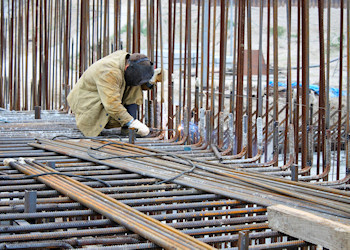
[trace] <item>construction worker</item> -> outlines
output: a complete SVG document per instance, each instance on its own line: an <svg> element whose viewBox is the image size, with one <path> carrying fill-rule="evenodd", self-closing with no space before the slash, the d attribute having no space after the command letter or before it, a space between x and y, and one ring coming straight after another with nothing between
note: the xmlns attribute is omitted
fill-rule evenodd
<svg viewBox="0 0 350 250"><path fill-rule="evenodd" d="M131 54L124 51L116 51L91 65L83 74L68 96L67 100L72 111L75 115L77 127L85 136L98 136L104 128L108 128L122 127L124 130L128 128L134 128L139 136L147 136L150 131L148 127L137 119L137 115L138 105L141 105L143 101L143 95L142 90L147 90L152 89L155 83L162 80L161 69L154 70L153 64L145 55L137 53Z"/></svg>

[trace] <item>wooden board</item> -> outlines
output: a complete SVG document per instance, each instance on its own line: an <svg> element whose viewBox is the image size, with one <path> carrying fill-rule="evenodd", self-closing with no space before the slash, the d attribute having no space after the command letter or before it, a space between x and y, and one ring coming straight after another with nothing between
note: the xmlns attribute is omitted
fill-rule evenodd
<svg viewBox="0 0 350 250"><path fill-rule="evenodd" d="M322 246L329 249L350 249L350 226L345 224L330 220L314 214L297 209L282 205L274 205L268 207L268 220L269 226L273 229L314 244Z"/></svg>

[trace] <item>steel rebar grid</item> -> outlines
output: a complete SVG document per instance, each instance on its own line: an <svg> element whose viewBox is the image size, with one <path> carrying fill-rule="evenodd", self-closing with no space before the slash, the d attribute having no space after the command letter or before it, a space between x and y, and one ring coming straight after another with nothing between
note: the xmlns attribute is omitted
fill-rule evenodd
<svg viewBox="0 0 350 250"><path fill-rule="evenodd" d="M216 237L210 237L210 240L207 239L206 242L219 242L219 238L215 236ZM63 165L65 165L70 168L71 168L70 166L74 164L70 163L63 163ZM85 230L86 231L81 231L81 235L85 235L84 233L88 234L90 232ZM112 232L114 231L106 230L104 231L100 231L101 236L102 234L103 236L103 232ZM181 223L177 226L178 223L173 224L175 223L171 224L176 227L180 226L180 229L182 224ZM250 219L257 222L259 217L256 219L253 218L257 216L249 217L252 218ZM40 218L40 216L46 216L42 213L38 213L38 217L36 218ZM95 242L103 242L101 238L101 241L97 240L102 237L100 236L98 236L98 237ZM83 215L84 214L88 215L90 213L86 213L78 212L77 215L79 214ZM85 163L80 163L81 167L82 168L87 164ZM188 226L193 227L195 224L194 225L192 221ZM143 199L138 202L139 204L143 204L143 200L146 201ZM70 237L67 234L68 233L63 233L60 235L67 235L66 237ZM50 234L47 236L52 235L49 237L55 237L55 234ZM203 223L201 222L197 222L198 226L199 226ZM215 220L215 223L221 223L220 220L218 221ZM82 243L80 244L83 244L84 240L80 240L78 241ZM237 220L233 218L232 220L233 220L232 222L236 221L239 222ZM266 234L265 233L265 237L268 237L268 234ZM126 242L121 239L120 242ZM186 227L186 223L182 225ZM229 228L225 228L226 232L228 229ZM94 241L91 241L91 243L92 245ZM187 218L192 218L192 216L191 216ZM205 222L207 223L211 222L209 221ZM28 239L32 236L28 235L29 238ZM233 240L235 240L235 238L230 239ZM221 241L225 241L223 238ZM264 220L263 216L261 219ZM201 231L204 233L205 233L205 231ZM11 245L13 244L7 244L7 245ZM17 244L13 245L14 247ZM196 231L192 231L193 233ZM256 236L252 236L253 238ZM260 236L260 237L264 237L264 236ZM29 245L32 243L28 243ZM95 234L97 235L100 235L99 234ZM80 170L84 171L83 170L83 169ZM171 200L168 201L171 202ZM200 205L199 202L198 205ZM72 213L71 213L72 215L74 214ZM58 214L57 214L58 216L60 215ZM69 214L65 215L68 216L68 215ZM26 218L25 215L24 218ZM241 221L241 219L238 220ZM98 233L98 231L95 232ZM44 235L41 236L44 237ZM64 241L67 242L67 240ZM201 200L204 198L200 199ZM233 227L232 230L234 229ZM108 189L107 187L106 189ZM162 202L161 200L160 202ZM219 204L218 202L217 204ZM191 206L190 204L189 206ZM19 216L18 218L20 218ZM33 218L35 218L34 216ZM53 216L52 218L54 218ZM208 223L207 225L209 225ZM219 228L218 230L220 230ZM213 230L212 232L214 232ZM86 243L87 245L87 242ZM215 243L214 244L215 246Z"/></svg>
<svg viewBox="0 0 350 250"><path fill-rule="evenodd" d="M294 126L295 130L295 154L296 164L298 160L298 155L300 151L300 145L302 148L304 144L303 142L301 146L298 142L298 138L304 136L304 133L300 134L302 130L302 127L301 128L299 123L301 119L302 123L302 126L304 126L304 122L302 121L306 121L310 123L310 127L312 124L321 124L320 126L316 127L314 127L314 131L318 131L320 131L320 129L324 131L323 133L325 134L325 130L323 130L322 125L322 115L322 108L326 110L327 111L325 115L325 126L332 129L332 131L331 131L333 136L331 140L332 140L332 142L331 146L333 146L336 151L343 148L344 144L348 142L348 134L345 132L349 130L343 128L348 128L348 112L341 111L341 109L337 108L338 111L333 112L329 115L328 116L328 111L332 108L328 105L329 103L328 99L329 92L327 89L329 90L329 82L332 82L329 78L326 82L326 87L325 85L326 91L325 92L326 97L325 106L321 108L321 104L322 98L321 99L323 88L322 90L321 84L322 86L322 82L320 79L320 87L321 87L319 101L320 99L318 113L314 112L314 116L306 119L302 117L302 119L299 118L299 113L298 115L300 105L298 105L299 101L299 97L306 98L307 100L308 96L308 90L306 95L304 94L299 93L299 77L297 77L297 96L296 100L297 106L293 115L295 114L294 119L296 125ZM30 20L26 23L32 23L36 25L31 25L37 27L33 33L28 36L33 37L32 42L33 40L33 48L37 45L37 49L33 49L33 50L39 51L44 53L43 55L45 54L46 39L48 38L50 44L50 37L51 36L47 37L44 31L47 24L46 24L47 20L46 18L43 18L41 14L46 13L44 12L49 13L50 5L55 11L54 10L55 14L57 12L57 21L54 22L58 23L57 31L54 31L55 36L57 32L57 40L61 40L62 42L60 48L58 45L57 48L57 53L56 57L60 59L61 55L65 55L67 51L66 49L65 51L66 44L62 41L66 40L66 36L65 38L63 32L64 28L67 23L68 13L63 12L67 12L72 10L68 10L68 3L67 5L61 4L63 3L58 4L59 9L56 8L54 4L50 1L49 0L46 6L44 5L47 3L42 3L39 1L27 1L28 6L31 6L32 10L31 11L28 7L27 9L28 13L27 17ZM9 44L8 48L12 47L13 45L13 53L11 55L12 58L10 58L12 60L11 67L13 67L11 70L12 74L9 76L13 81L12 86L19 86L23 92L24 88L23 87L24 79L19 79L19 81L15 81L16 77L17 79L19 75L25 75L25 71L21 68L18 67L19 63L19 61L23 60L24 56L19 53L19 51L23 51L23 48L21 48L22 44L23 43L25 39L22 38L22 41L19 39L17 40L22 42L17 42L13 39L17 37L16 32L19 33L20 27L24 19L20 17L21 15L20 11L19 10L20 6L24 11L23 1L17 3L15 2L14 4L16 11L15 13L11 13L10 8L8 8L8 11L9 15L7 16L12 16L12 28L14 32L14 37L13 35L12 39L14 42L14 44ZM156 141L156 139L152 141L148 139L140 139L140 143L150 144L154 144L154 147L160 149L164 146L164 147L168 147L166 151L170 151L173 150L175 151L175 147L178 154L179 153L183 153L187 155L188 156L192 154L196 156L192 157L195 158L199 160L208 160L213 162L211 163L216 163L221 160L221 161L225 159L226 156L220 155L220 153L222 153L221 149L219 147L219 154L214 154L212 151L205 151L201 149L202 146L197 147L197 144L196 146L192 145L190 146L191 150L191 153L188 152L186 146L172 145L170 145L173 142L167 142L165 143L170 143L169 147L164 144L163 146L161 140ZM106 38L106 30L102 27L106 26L106 21L105 23L106 18L106 14L102 13L105 12L107 5L106 3L110 1L104 1L103 4L101 0L101 4L100 6L100 1L97 1L97 7L101 9L97 11L97 19L95 20L93 17L93 22L97 20L100 25L98 25L98 29L97 33L99 34L97 37L97 41L103 41L103 46L100 45L93 48L98 48L97 51L101 50L102 48L104 53L107 48L105 48L106 42L105 44ZM282 175L289 176L290 172L285 166L277 167L269 167L271 166L265 163L268 163L268 157L272 154L267 154L265 153L265 162L260 165L256 165L254 168L254 164L256 163L250 163L248 164L253 164L245 167L254 169L255 167L254 171L257 170L257 171L270 173L276 175ZM39 97L42 101L43 106L48 104L45 103L48 101L44 100L48 97L47 94L47 90L45 90L46 85L45 84L45 78L47 73L44 72L45 74L39 76L37 71L38 71L39 67L35 70L35 77L33 73L33 77L36 78L38 74L38 79L44 83L40 89L37 88L38 81L36 79L34 82L32 86L34 86L34 91L32 91L33 94L35 90L36 91L39 90L35 96L34 94L34 99L39 99ZM321 134L321 138L319 132L318 133L318 137L314 137L314 142L317 142L314 147L317 148L317 152L319 155L320 150L318 150L319 147L323 148L324 160L328 162L331 166L332 164L332 163L331 159L326 159L326 148L325 142L327 141L326 137ZM306 159L307 164L305 166L303 163L298 167L300 168L299 175L305 174L306 173L310 173L311 177L306 176L300 179L305 180L310 180L313 178L312 173L313 167L307 165L311 165L309 159L310 161L310 154L306 153L308 154L302 153L306 156L308 155L308 159ZM1 79L4 83L5 85L2 86L9 86L7 84L11 84L6 82L6 78L10 70L9 64L6 64L9 58L7 58L6 60L6 53L4 57L1 61L6 63L2 63L1 66L4 70L0 71L5 73ZM267 146L269 145L271 137L268 135L269 130L269 126L266 124L272 124L270 123L272 120L270 116L269 118L269 115L266 115L266 121L265 125L266 139L265 143L266 147L264 152L268 152L267 151ZM46 56L42 56L41 52L39 55L33 55L33 59L34 61L34 56L36 61L35 65L42 65L40 66L44 71L45 66L45 62L48 58ZM12 100L11 103L13 103L12 106L18 106L18 102L20 98L18 98L19 91L16 91L13 88L11 96ZM322 175L328 171L329 173L328 165L324 164L323 165L323 169L316 168L318 172L317 172L316 176L325 176L320 179L322 179L326 180L327 176ZM270 107L273 107L273 105L269 105L274 102L278 102L282 103L283 102L280 95L279 97L278 95L277 99L273 99L271 103L271 97L270 102L270 104L268 99L270 98L266 98L267 105L266 106L266 113L268 114L268 110L270 110ZM309 145L310 143L310 148L309 153L313 152L314 148L311 148L312 141L312 137L315 135L311 133L311 127L309 131L307 127L307 131L309 139L310 140L306 140ZM284 118L284 113L283 113L279 111L285 110L283 108L279 110L278 115L279 116L278 120L281 121L286 121L290 118L292 114L288 114L289 117L285 117ZM343 174L338 170L336 174L337 175L338 175L337 179L339 179L336 181L338 184L343 181L347 181L349 176L345 176L344 178L339 176L339 174ZM172 45L173 49L175 48L174 43L176 41L175 32L175 22L173 22L172 27L173 25L172 34ZM5 35L0 38L4 40L5 46L1 48L1 52L6 51L4 52L8 51L3 49L4 48L6 49L6 45L8 41L9 36L7 36L7 32ZM334 158L338 158L341 154L346 153L346 161L348 158L349 152L348 148L346 151L341 150L341 151L336 153L336 157ZM38 155L38 157L41 157L40 161L44 159L46 158L44 157L50 157L52 156L45 156L45 154L41 154L41 152L30 152ZM86 53L85 58L89 58L90 59L85 59L88 63L89 64L91 60L91 56L93 58L94 54L92 51L91 55L90 57L90 53ZM172 16L173 21L174 20L178 17L175 16L175 9L176 3L174 2L173 8L171 12ZM59 77L61 80L66 78L62 77L64 76L64 75L61 70L57 77L57 82L60 82ZM308 6L305 10L306 12L310 11L313 6L314 6L313 1L310 1L310 6ZM281 125L280 130L280 134L286 133L285 134L286 136L287 132L287 127L283 128ZM339 112L341 113L340 117L340 130L339 127L339 119L334 122L334 119ZM304 108L309 111L311 103L306 105L302 104L301 106L304 110ZM331 184L329 185L334 185L337 183L333 182L319 182L322 184L326 185ZM59 86L55 86L58 87L61 94L64 95L65 89L64 89ZM331 65L328 62L327 70L327 74L329 77L329 73ZM171 61L169 62L174 64L175 59L174 54L170 60ZM190 75L190 70L188 70L189 65L188 63L186 69L188 73L185 77ZM89 24L86 28L89 30L90 28L95 26L97 25L92 24L93 25ZM238 167L238 166L237 162L232 162L232 167ZM82 20L78 18L80 17L79 8L77 11L77 20ZM5 12L4 15L6 15L6 7L2 6L4 7L1 7L1 10ZM298 29L303 28L303 29L308 28L304 25L300 25L302 26L298 26ZM305 83L304 78L300 83L300 84L303 88L305 84L301 83ZM58 98L60 102L63 101L62 103L66 102L65 101L64 98ZM329 12L327 13L330 13L330 9L331 4L328 0L329 8L327 9ZM136 11L135 15L139 15L140 11L137 10L139 8L136 8ZM172 88L173 86L175 90L176 88L176 82L172 83ZM53 156L52 157L51 159L59 159L62 156L57 156L57 158ZM228 41L222 41L222 38L220 42L224 44L225 46ZM80 37L85 34L81 32L85 32L82 28L81 30ZM3 33L3 31L6 32L6 26L4 26L1 32ZM320 28L319 30L320 38L323 33L323 30L322 32ZM278 146L282 146L283 142L281 140L278 144ZM329 54L328 56L327 54L327 61L330 62ZM329 43L330 39L328 39L331 36L328 36L327 39L327 43ZM299 74L299 66L297 66L297 74ZM8 91L10 91L11 90L7 88L3 93L5 94L7 90ZM288 144L286 141L284 144L284 149L286 149L286 144ZM266 95L267 97L269 96L269 92L267 91L266 90ZM171 101L171 105L173 105L176 100ZM218 116L214 111L213 117L214 117ZM64 10L66 10L61 13L59 13L60 9ZM269 86L269 82L267 79L267 84L268 83L266 87L268 88ZM53 99L55 95L52 92L52 97L49 97ZM283 7L284 6L283 2L278 4L282 6ZM327 19L328 24L330 24L330 18ZM322 67L323 66L321 61L320 66L320 71ZM347 81L347 89L349 89L348 85L349 81L348 79ZM242 23L236 22L239 27ZM68 65L64 64L62 68L63 69ZM299 1L297 5L303 4L303 3ZM77 39L78 37L79 29L77 29ZM101 57L102 53L100 51L99 53L99 57ZM256 1L252 1L253 6L256 6L254 5ZM308 58L303 57L303 60L308 60ZM330 28L327 28L327 32L330 32ZM207 157L203 157L203 154L207 154ZM241 158L240 150L238 150L239 155ZM80 3L78 0L78 7L80 7ZM343 85L345 88L345 81L343 81ZM6 97L6 94L4 99L11 99L7 97ZM13 2L9 1L10 5L14 3ZM234 147L238 146L235 144L233 144L233 148ZM268 32L267 33L269 34L270 29L268 27ZM208 39L208 43L213 42ZM350 104L347 104L346 108L348 108ZM340 142L340 146L335 147L337 143L338 146ZM88 32L87 36L90 37L88 33L92 31L88 31ZM247 43L251 41L246 41L245 44L249 44ZM237 158L234 154L233 159ZM92 34L92 40L95 38ZM303 68L303 71L309 70ZM222 74L222 71L219 71L220 75ZM249 130L248 132L250 133L254 132ZM235 66L233 70L234 72L235 75ZM94 7L95 5L95 1L93 1ZM191 19L195 19L194 15ZM78 50L78 46L76 46L77 52ZM329 49L327 49L327 53L329 53ZM269 67L269 63L267 63L267 67ZM322 77L322 73L320 73L320 77ZM82 8L81 12L85 11ZM69 34L73 31L68 31ZM267 78L268 80L269 74L269 73L268 73ZM312 117L315 120L311 121ZM81 51L83 51L83 47L82 46ZM188 61L189 58L184 59ZM340 74L341 69L340 67L339 72ZM242 104L242 108L244 111L244 108ZM21 152L25 154L24 150ZM338 159L337 164L340 163ZM298 23L300 19L301 18L298 18ZM208 60L210 56L211 55L208 55ZM157 104L153 102L154 106L155 105ZM216 128L213 128L209 133L210 132ZM239 134L236 134L236 138L238 138L237 135ZM319 5L319 9L323 9L320 7ZM95 11L93 11L93 14L95 14ZM11 20L9 20L9 23L11 23ZM51 23L48 23L49 27ZM129 30L131 30L131 27L129 27ZM219 31L222 31L221 27ZM35 32L39 32L36 35ZM174 51L168 53L174 53ZM76 63L76 66L78 66L78 63ZM250 70L250 67L248 67L248 70ZM291 103L287 104L291 106ZM236 122L232 124L236 125ZM341 136L338 136L340 132ZM14 144L14 147L16 147L16 144ZM7 155L10 152L6 152ZM304 39L301 41L305 42ZM215 51L212 55L214 56ZM320 174L319 172L323 172L322 171L324 172ZM209 11L209 15L210 13L212 11ZM347 25L347 29L348 27L350 25ZM323 39L320 39L320 43L321 41ZM299 59L297 63L299 64ZM52 82L54 82L53 79L54 79L53 77ZM49 82L49 87L51 86ZM316 115L317 113L318 117L318 119ZM12 151L17 151L11 149ZM78 39L75 40L78 42ZM72 83L71 87L74 84ZM255 146L253 145L248 145L251 146ZM17 5L18 9L16 9ZM236 16L235 14L235 18L236 20ZM35 18L37 18L36 22ZM90 42L88 42L87 47L89 43ZM64 44L64 48L62 45ZM233 98L233 94L231 97ZM305 113L309 113L308 111ZM220 114L220 118L221 120L221 116ZM329 117L327 120L327 116ZM332 117L333 115L333 119L332 121ZM214 145L215 149L216 145ZM55 5L57 2L56 0ZM269 44L268 47L266 48L269 48ZM277 84L276 82L275 87ZM225 94L225 90L224 93L222 94ZM184 99L187 98L186 96ZM190 119L186 120L189 121ZM86 8L89 9L89 7ZM204 12L205 11L201 12L204 13ZM198 48L199 47L195 48L198 49ZM76 58L78 58L77 55ZM65 82L65 80L62 81ZM341 104L341 102L338 103ZM170 118L173 119L173 118L174 117ZM222 149L225 150L225 148ZM68 160L67 157L66 160ZM130 0L129 3L130 5ZM269 3L270 5L270 0ZM299 11L298 14L299 16ZM298 38L299 40L299 35ZM299 48L299 43L298 46ZM340 48L339 51L340 53ZM298 55L299 57L299 52ZM46 97L45 95L46 92ZM290 99L289 102L291 101ZM343 108L345 107L340 107ZM253 123L255 122L254 120ZM27 149L30 150L32 149ZM344 187L345 189L345 184ZM59 14L59 18L58 17Z"/></svg>
<svg viewBox="0 0 350 250"><path fill-rule="evenodd" d="M125 226L129 229L165 248L171 248L175 246L185 248L202 247L200 248L210 249L210 247L171 228L147 216L111 198L68 177L52 176L47 176L45 177L39 177L39 180L85 205L93 209L115 221ZM55 170L26 160L26 164L12 162L8 163L13 167L28 174L35 174L51 172L55 172Z"/></svg>
<svg viewBox="0 0 350 250"><path fill-rule="evenodd" d="M273 182L270 182L269 185L262 184L262 183L258 184L258 182L252 181L242 176L241 177L235 176L235 175L239 173L237 171L229 170L230 173L234 172L234 175L227 173L223 173L221 169L220 174L231 178L233 177L238 180L244 180L244 182L254 182L254 187L257 187L257 185L270 189L284 193L287 193L283 190L276 187L272 188L272 186L274 186ZM235 195L230 197L241 199L245 200L249 202L256 202L255 198L249 196L248 194L244 197L243 197L239 194L233 194ZM320 204L327 205L338 209L343 206L339 204L339 206L334 204L334 206L328 201L323 203L321 200L319 200ZM291 193L287 192L293 197L297 197L301 198L303 197L310 201L315 200L310 197L307 198L303 195L298 195L295 193ZM271 200L267 201L268 200L264 201L265 200L259 198L260 202L262 202L261 204L268 205L266 204L271 204ZM199 171L200 175L198 177L202 178L207 175L209 175L202 171ZM218 193L220 188L222 191L222 186L217 186L215 183L216 193L217 191ZM52 150L56 150L60 151L57 147L53 148L47 145L45 148L49 148ZM152 171L150 175L155 176L162 178L161 175L157 175L156 173ZM180 184L183 183L179 180L183 178L182 177L175 180L174 181ZM225 180L226 185L227 185L226 181L232 182L224 177L220 177L220 179ZM249 173L250 179L254 176L258 177L256 175L256 174ZM209 188L210 185L214 184L214 183L209 184L208 189L202 189L205 190L212 190L213 188L214 187ZM82 157L86 159L91 159L91 157L83 157L82 155L79 157ZM277 178L279 184L281 181L285 182L285 180L282 180ZM182 156L177 156L183 159L186 159L186 157ZM105 160L105 165L109 161L114 162L110 160ZM305 184L297 183L298 187L300 185L307 185ZM216 173L217 170L209 170L212 172ZM137 148L141 148L143 147L135 146L131 146ZM321 187L316 187L312 186L312 188L316 188L318 189ZM145 169L139 170L144 173ZM266 180L267 176L264 176L263 179ZM134 165L134 171L136 171L136 167ZM242 175L246 175L247 174L240 173L239 175L244 174ZM209 169L207 166L206 168L207 172ZM172 175L169 176L164 178L169 178L170 176L174 176ZM156 164L151 166L156 167ZM39 143L38 145L35 145L40 147ZM150 150L156 152L158 151L152 150ZM215 164L216 166L221 164ZM165 171L164 167L163 170L161 171ZM334 192L339 192L337 191L331 191ZM226 190L224 192L227 194ZM345 207L343 209L347 210ZM204 188L204 185L201 187ZM61 151L61 153L63 152L65 151ZM197 171L194 172L197 173ZM98 162L100 161L95 161ZM201 165L203 164L202 162ZM191 176L193 175L192 173ZM271 180L273 179L272 177Z"/></svg>

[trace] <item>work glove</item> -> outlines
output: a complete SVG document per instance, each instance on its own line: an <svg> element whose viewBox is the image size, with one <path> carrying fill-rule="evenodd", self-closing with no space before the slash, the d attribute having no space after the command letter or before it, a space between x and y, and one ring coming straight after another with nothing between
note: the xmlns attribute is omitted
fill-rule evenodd
<svg viewBox="0 0 350 250"><path fill-rule="evenodd" d="M163 75L165 79L166 71L161 69L162 68L156 68L154 71L154 73L152 77L149 82L152 84L156 84L157 82L161 82L163 79Z"/></svg>
<svg viewBox="0 0 350 250"><path fill-rule="evenodd" d="M150 132L149 128L144 124L138 120L136 119L134 120L133 120L131 124L130 123L129 128L133 128L135 129L137 134L143 137L147 136Z"/></svg>

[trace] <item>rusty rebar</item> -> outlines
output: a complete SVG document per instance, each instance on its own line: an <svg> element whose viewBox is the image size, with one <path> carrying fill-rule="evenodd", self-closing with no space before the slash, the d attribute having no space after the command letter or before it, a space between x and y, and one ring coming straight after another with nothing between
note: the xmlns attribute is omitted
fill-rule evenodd
<svg viewBox="0 0 350 250"><path fill-rule="evenodd" d="M238 44L238 55L237 78L236 111L236 136L237 146L236 148L237 152L240 152L242 148L242 133L243 105L243 89L244 57L244 45L245 23L245 1L239 1L239 13Z"/></svg>
<svg viewBox="0 0 350 250"><path fill-rule="evenodd" d="M340 157L342 142L341 143L342 129L342 98L343 92L342 94L343 86L343 42L344 10L344 0L340 0L340 31L339 38L340 42L339 55L339 87L338 108L338 114L337 141L337 164L336 179L339 180L340 176L340 168L341 162Z"/></svg>

